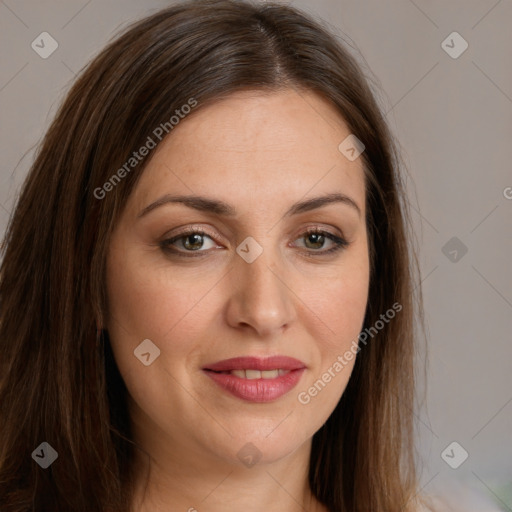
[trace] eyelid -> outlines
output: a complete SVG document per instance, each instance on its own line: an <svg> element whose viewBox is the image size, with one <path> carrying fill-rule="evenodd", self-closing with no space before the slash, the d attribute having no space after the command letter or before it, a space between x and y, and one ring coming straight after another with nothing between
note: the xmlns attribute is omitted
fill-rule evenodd
<svg viewBox="0 0 512 512"><path fill-rule="evenodd" d="M165 236L163 240L158 244L162 247L163 245L168 251L179 255L182 254L196 256L210 252L213 249L198 251L187 251L169 248L170 244L191 235L196 234L207 236L218 246L217 239L218 235L212 233L207 229L202 226L189 226L191 225L181 228L170 236Z"/></svg>
<svg viewBox="0 0 512 512"><path fill-rule="evenodd" d="M305 227L301 228L297 233L296 231L295 239L303 235L311 233L323 233L328 234L334 237L342 238L344 239L345 237L341 229L332 227L326 227L321 224L310 224Z"/></svg>
<svg viewBox="0 0 512 512"><path fill-rule="evenodd" d="M187 225L178 229L171 235L163 235L168 239L175 238L181 235L187 234L192 233L190 234L197 233L204 233L210 236L215 236L210 232L209 232L207 227L196 225Z"/></svg>

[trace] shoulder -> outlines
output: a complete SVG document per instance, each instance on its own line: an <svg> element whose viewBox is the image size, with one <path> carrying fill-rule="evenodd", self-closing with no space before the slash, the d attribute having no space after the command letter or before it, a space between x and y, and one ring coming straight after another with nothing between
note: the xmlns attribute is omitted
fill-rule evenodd
<svg viewBox="0 0 512 512"><path fill-rule="evenodd" d="M450 506L447 502L437 497L429 496L426 495L417 496L410 501L406 509L404 509L404 512L459 512L450 507Z"/></svg>
<svg viewBox="0 0 512 512"><path fill-rule="evenodd" d="M412 506L406 512L500 512L500 508L479 494L471 494L467 488L464 493L456 492L438 495L424 495L418 498ZM472 499L469 499L470 494Z"/></svg>
<svg viewBox="0 0 512 512"><path fill-rule="evenodd" d="M414 504L411 509L406 512L470 512L465 507L455 506L453 501L448 499L445 495L430 495L422 494L424 495L418 496Z"/></svg>

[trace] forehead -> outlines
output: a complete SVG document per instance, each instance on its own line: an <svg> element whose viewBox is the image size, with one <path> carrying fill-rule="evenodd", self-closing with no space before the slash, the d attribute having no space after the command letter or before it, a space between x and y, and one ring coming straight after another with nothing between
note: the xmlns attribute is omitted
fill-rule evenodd
<svg viewBox="0 0 512 512"><path fill-rule="evenodd" d="M242 204L257 195L261 201L271 204L317 192L334 190L355 196L364 208L364 176L362 158L350 161L339 151L338 146L350 134L350 130L342 118L328 102L313 92L298 92L291 89L276 92L244 91L204 107L185 117L157 147L134 192L133 203L139 208L159 194L172 192L209 194L233 203L238 197Z"/></svg>

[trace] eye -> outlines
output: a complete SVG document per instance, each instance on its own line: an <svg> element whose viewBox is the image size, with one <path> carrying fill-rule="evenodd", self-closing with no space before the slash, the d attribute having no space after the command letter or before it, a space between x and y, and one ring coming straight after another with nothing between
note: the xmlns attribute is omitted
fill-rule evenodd
<svg viewBox="0 0 512 512"><path fill-rule="evenodd" d="M217 246L209 235L201 229L197 228L192 228L170 239L163 240L160 244L161 248L166 252L189 257L200 256L206 252L204 239L207 238L211 240L210 247L206 247L207 250ZM199 254L182 254L186 252L195 252Z"/></svg>
<svg viewBox="0 0 512 512"><path fill-rule="evenodd" d="M211 249L218 247L213 240L213 238L201 228L191 228L169 239L164 240L158 244L164 252L172 256L185 257L195 257L204 256ZM341 250L350 244L343 238L319 228L310 228L301 235L297 240L302 240L305 242L304 247L308 255L317 256L321 256ZM210 239L210 245L205 244L205 239ZM320 251L327 243L329 248Z"/></svg>
<svg viewBox="0 0 512 512"><path fill-rule="evenodd" d="M317 228L313 228L307 230L298 240L305 240L305 247L310 254L314 256L320 256L338 251L348 246L349 242L343 238L324 230ZM330 248L323 250L318 250L324 246L326 242L330 242Z"/></svg>

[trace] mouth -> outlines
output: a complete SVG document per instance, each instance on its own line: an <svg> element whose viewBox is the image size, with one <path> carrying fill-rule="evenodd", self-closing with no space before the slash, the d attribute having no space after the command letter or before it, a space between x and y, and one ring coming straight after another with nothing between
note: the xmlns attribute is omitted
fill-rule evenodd
<svg viewBox="0 0 512 512"><path fill-rule="evenodd" d="M218 372L227 372L239 370L264 372L265 371L288 371L301 369L307 367L304 363L298 359L286 356L277 355L263 358L259 357L236 357L220 361L207 365L202 369Z"/></svg>
<svg viewBox="0 0 512 512"><path fill-rule="evenodd" d="M229 359L210 364L203 368L203 372L209 377L223 390L229 394L245 401L263 403L277 400L295 387L306 369L306 365L297 359L284 356L273 356L268 358L246 357L241 357Z"/></svg>
<svg viewBox="0 0 512 512"><path fill-rule="evenodd" d="M209 371L213 371L219 374L233 375L239 378L251 380L258 379L274 379L280 376L288 374L291 370L285 370L278 368L280 369L264 370L262 371L250 369L241 369L226 371L222 371L206 370Z"/></svg>

